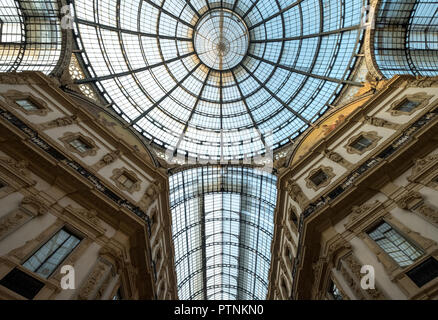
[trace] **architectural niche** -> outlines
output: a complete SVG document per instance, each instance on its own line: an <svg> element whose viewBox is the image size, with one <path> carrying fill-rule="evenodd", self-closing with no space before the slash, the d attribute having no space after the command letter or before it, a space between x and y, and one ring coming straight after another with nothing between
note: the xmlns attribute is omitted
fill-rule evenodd
<svg viewBox="0 0 438 320"><path fill-rule="evenodd" d="M345 147L348 153L353 154L363 155L365 153L375 148L380 140L383 138L378 135L378 133L374 131L369 131L371 132L361 132L361 133L350 138L347 143ZM361 150L359 150L353 147L353 144L361 137L367 139L371 142L370 145L365 148Z"/></svg>
<svg viewBox="0 0 438 320"><path fill-rule="evenodd" d="M307 188L312 189L315 191L317 191L326 187L331 183L333 178L336 176L334 172L332 167L324 166L325 165L320 165L320 166L311 170L308 175L306 179L305 178ZM324 175L325 179L325 180L318 184L317 184L313 181L313 177L319 173L320 172Z"/></svg>
<svg viewBox="0 0 438 320"><path fill-rule="evenodd" d="M132 194L135 192L139 191L141 188L141 182L139 178L135 172L126 168L118 168L113 170L113 175L109 178L115 183L118 188ZM125 178L131 180L132 184L127 186L120 181L120 176L125 176Z"/></svg>
<svg viewBox="0 0 438 320"><path fill-rule="evenodd" d="M407 95L391 104L390 112L392 116L411 115L421 109L427 107L425 106L429 105L430 101L433 97L424 92L420 92L412 95ZM411 101L419 103L418 105L409 112L405 112L400 110L396 110L406 101Z"/></svg>
<svg viewBox="0 0 438 320"><path fill-rule="evenodd" d="M303 192L300 186L295 182L291 180L288 182L287 189L289 197L299 205L302 210L304 210L308 204L309 203L309 199L307 197Z"/></svg>
<svg viewBox="0 0 438 320"><path fill-rule="evenodd" d="M15 108L19 110L27 115L31 115L46 116L51 110L46 102L40 98L37 97L31 93L27 93L19 91L14 90L10 90L2 95L5 100L9 106L13 106ZM18 100L27 100L33 104L38 108L34 110L29 110L25 109L16 102Z"/></svg>
<svg viewBox="0 0 438 320"><path fill-rule="evenodd" d="M96 155L99 148L93 139L87 136L86 136L81 132L71 133L73 132L66 132L59 140L63 143L64 147L69 151L73 153L75 153L82 157L92 156ZM87 150L83 151L80 151L71 145L71 142L78 139L82 141L88 146Z"/></svg>

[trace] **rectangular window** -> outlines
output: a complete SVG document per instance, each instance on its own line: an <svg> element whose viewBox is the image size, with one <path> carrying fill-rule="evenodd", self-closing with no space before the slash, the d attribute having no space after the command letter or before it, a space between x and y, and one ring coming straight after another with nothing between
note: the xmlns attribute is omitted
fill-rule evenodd
<svg viewBox="0 0 438 320"><path fill-rule="evenodd" d="M76 138L68 143L78 151L82 153L87 151L91 149L92 149L88 144L81 139L80 138Z"/></svg>
<svg viewBox="0 0 438 320"><path fill-rule="evenodd" d="M319 186L320 185L329 179L328 178L327 174L322 170L320 170L311 177L310 176L310 180L314 183L315 186Z"/></svg>
<svg viewBox="0 0 438 320"><path fill-rule="evenodd" d="M422 256L424 252L414 246L403 237L400 233L395 230L386 222L383 222L367 234L390 256L402 267L405 267L413 264L415 260Z"/></svg>
<svg viewBox="0 0 438 320"><path fill-rule="evenodd" d="M40 109L40 108L30 101L26 99L19 99L21 100L16 100L16 103L22 108L27 111L35 111Z"/></svg>
<svg viewBox="0 0 438 320"><path fill-rule="evenodd" d="M432 257L427 260L406 273L411 280L420 288L422 287L437 277L438 277L438 261Z"/></svg>
<svg viewBox="0 0 438 320"><path fill-rule="evenodd" d="M48 278L64 260L77 246L81 240L65 229L61 229L47 242L26 261L23 266L44 278Z"/></svg>
<svg viewBox="0 0 438 320"><path fill-rule="evenodd" d="M412 111L420 105L420 102L416 101L408 100L410 99L405 99L400 105L395 108L395 110L408 113L412 112Z"/></svg>
<svg viewBox="0 0 438 320"><path fill-rule="evenodd" d="M36 279L24 272L16 268L10 272L0 281L0 285L1 285L15 292L28 299L33 299L44 286L44 283Z"/></svg>
<svg viewBox="0 0 438 320"><path fill-rule="evenodd" d="M359 151L362 151L366 149L370 146L372 145L372 141L369 139L363 136L361 136L351 144L351 147Z"/></svg>
<svg viewBox="0 0 438 320"><path fill-rule="evenodd" d="M343 297L341 292L334 282L332 280L331 283L329 287L329 294L334 298L332 299L339 300L343 300Z"/></svg>
<svg viewBox="0 0 438 320"><path fill-rule="evenodd" d="M119 176L117 180L124 186L128 189L130 189L136 182L135 180L131 178L124 174L123 174Z"/></svg>

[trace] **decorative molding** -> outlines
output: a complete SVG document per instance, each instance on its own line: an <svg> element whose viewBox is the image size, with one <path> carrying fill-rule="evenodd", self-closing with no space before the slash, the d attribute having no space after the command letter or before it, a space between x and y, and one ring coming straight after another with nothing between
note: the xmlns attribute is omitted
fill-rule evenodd
<svg viewBox="0 0 438 320"><path fill-rule="evenodd" d="M132 194L135 192L139 191L141 188L141 182L136 173L135 172L124 167L122 168L118 168L113 170L113 175L109 178L114 181L114 182L118 188ZM124 175L135 183L130 187L127 187L119 181L120 176L121 176Z"/></svg>
<svg viewBox="0 0 438 320"><path fill-rule="evenodd" d="M411 191L404 195L396 202L399 208L410 211L417 214L423 216L427 220L437 225L438 225L438 210L435 208L425 203L423 196L419 192Z"/></svg>
<svg viewBox="0 0 438 320"><path fill-rule="evenodd" d="M352 211L349 217L349 222L344 225L346 229L352 232L357 235L362 232L364 228L365 228L371 223L375 220L376 216L384 210L383 205L380 201L376 200L375 202L370 204L366 203L359 206L353 206Z"/></svg>
<svg viewBox="0 0 438 320"><path fill-rule="evenodd" d="M64 208L63 215L69 218L68 222L75 224L79 223L82 227L86 226L93 235L95 237L100 237L104 235L107 230L101 226L101 222L97 215L97 212L94 210L90 210L79 208L74 208L70 205Z"/></svg>
<svg viewBox="0 0 438 320"><path fill-rule="evenodd" d="M28 177L30 174L30 172L28 168L29 164L29 162L25 160L16 160L8 157L4 157L0 156L0 163L6 165L11 168L13 173L14 173L18 172L20 175Z"/></svg>
<svg viewBox="0 0 438 320"><path fill-rule="evenodd" d="M307 188L312 189L315 191L317 191L326 187L330 184L335 176L336 176L333 171L333 168L328 166L320 165L320 166L312 170L311 170L306 179L305 178ZM321 184L317 185L312 181L312 177L317 173L320 171L322 171L327 177L327 179L323 182Z"/></svg>
<svg viewBox="0 0 438 320"><path fill-rule="evenodd" d="M422 93L418 93L411 95L406 95L402 98L392 103L389 111L393 117L394 116L411 115L414 113L430 104L430 101L433 97L424 92L420 92ZM410 112L406 112L398 110L395 110L407 99L412 101L419 102L420 104L412 110Z"/></svg>
<svg viewBox="0 0 438 320"><path fill-rule="evenodd" d="M104 276L107 276L110 268L105 262L100 259L98 259L92 270L80 288L77 297L78 300L92 300L96 296L97 292L102 284L105 280Z"/></svg>
<svg viewBox="0 0 438 320"><path fill-rule="evenodd" d="M341 272L349 284L351 288L359 297L363 299L367 296L374 300L386 300L385 296L376 285L374 289L363 290L360 285L360 280L362 277L361 271L362 265L352 253L342 258L345 263L349 270L350 270L351 274L349 275L345 268L341 268Z"/></svg>
<svg viewBox="0 0 438 320"><path fill-rule="evenodd" d="M96 171L98 171L107 166L108 166L113 163L118 159L120 158L121 154L120 150L116 150L116 151L111 152L102 157L97 163L92 166L92 168Z"/></svg>
<svg viewBox="0 0 438 320"><path fill-rule="evenodd" d="M417 75L415 79L416 80L410 80L406 81L405 87L407 88L411 87L418 88L427 88L438 87L438 77L433 77L421 76Z"/></svg>
<svg viewBox="0 0 438 320"><path fill-rule="evenodd" d="M344 158L338 153L331 150L325 149L324 152L324 156L326 157L330 160L342 166L347 169L351 169L353 166L351 163Z"/></svg>
<svg viewBox="0 0 438 320"><path fill-rule="evenodd" d="M27 213L20 210L17 210L0 218L0 241L12 232L20 227L31 219L31 218Z"/></svg>
<svg viewBox="0 0 438 320"><path fill-rule="evenodd" d="M23 198L21 204L19 205L20 209L21 209L34 217L40 216L45 214L48 212L49 208L43 201L34 196L28 196Z"/></svg>
<svg viewBox="0 0 438 320"><path fill-rule="evenodd" d="M98 147L93 139L84 135L80 132L74 133L70 132L66 132L59 140L61 141L66 149L72 153L75 153L82 157L93 156L97 154ZM74 147L69 143L77 139L80 139L84 141L84 142L91 148L83 152L78 151L75 147Z"/></svg>
<svg viewBox="0 0 438 320"><path fill-rule="evenodd" d="M48 212L48 206L43 202L34 196L23 197L18 209L0 218L0 239L2 239L14 231L18 229L33 218L43 215Z"/></svg>
<svg viewBox="0 0 438 320"><path fill-rule="evenodd" d="M139 202L138 205L142 210L147 211L150 207L151 204L156 200L157 200L161 192L163 192L163 188L160 184L155 181L153 181L147 188L142 198Z"/></svg>
<svg viewBox="0 0 438 320"><path fill-rule="evenodd" d="M48 106L48 104L43 100L27 92L23 92L14 90L10 90L2 94L8 104L16 109L20 110L22 112L27 115L32 115L45 116L52 111ZM17 105L16 100L28 100L35 105L39 109L35 110L27 110L23 108L18 104Z"/></svg>
<svg viewBox="0 0 438 320"><path fill-rule="evenodd" d="M406 210L412 211L419 207L424 201L423 196L418 192L414 191L410 191L404 195L399 199L396 202L399 208Z"/></svg>
<svg viewBox="0 0 438 320"><path fill-rule="evenodd" d="M367 152L375 148L380 140L383 138L379 136L378 137L378 133L374 131L371 131L367 132L361 132L361 133L350 138L347 143L344 147L346 149L349 154L355 154L362 155ZM371 141L371 144L366 148L360 151L353 147L352 144L362 136Z"/></svg>
<svg viewBox="0 0 438 320"><path fill-rule="evenodd" d="M288 183L287 187L287 191L290 198L298 204L302 210L306 207L309 202L309 200L305 194L303 192L301 188L295 181L291 180Z"/></svg>
<svg viewBox="0 0 438 320"><path fill-rule="evenodd" d="M55 223L39 234L36 238L28 240L21 246L16 248L12 250L7 254L10 258L15 259L20 265L27 256L44 242L48 240L54 234L61 229L64 224L59 218Z"/></svg>
<svg viewBox="0 0 438 320"><path fill-rule="evenodd" d="M418 208L417 211L419 214L423 216L430 221L436 225L438 225L438 210L435 208L424 204Z"/></svg>
<svg viewBox="0 0 438 320"><path fill-rule="evenodd" d="M390 122L390 121L375 117L365 116L364 121L365 124L369 124L376 127L389 128L387 129L397 130L401 128L403 126L401 125L396 123Z"/></svg>
<svg viewBox="0 0 438 320"><path fill-rule="evenodd" d="M433 154L421 159L417 159L413 168L411 175L407 178L411 182L418 182L421 176L428 173L430 170L433 173L438 175L438 154Z"/></svg>
<svg viewBox="0 0 438 320"><path fill-rule="evenodd" d="M77 115L70 115L72 116L67 116L58 118L54 120L43 123L38 125L41 130L45 130L54 128L63 127L79 123Z"/></svg>

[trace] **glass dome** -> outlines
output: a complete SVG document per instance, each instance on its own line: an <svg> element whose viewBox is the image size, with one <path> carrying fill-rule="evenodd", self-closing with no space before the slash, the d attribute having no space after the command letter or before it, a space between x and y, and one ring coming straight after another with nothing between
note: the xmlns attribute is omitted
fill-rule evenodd
<svg viewBox="0 0 438 320"><path fill-rule="evenodd" d="M360 25L363 0L226 0L220 1L196 0L75 0L73 4L76 21L75 32L79 49L88 77L77 83L92 83L117 113L155 145L171 152L203 159L238 159L257 156L272 148L277 148L292 141L310 126L325 112L346 84L361 85L348 80L360 48L362 33Z"/></svg>

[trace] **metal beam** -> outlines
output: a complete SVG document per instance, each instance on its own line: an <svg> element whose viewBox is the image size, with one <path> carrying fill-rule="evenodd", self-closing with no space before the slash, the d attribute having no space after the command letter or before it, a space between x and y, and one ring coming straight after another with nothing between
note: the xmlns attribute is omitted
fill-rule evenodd
<svg viewBox="0 0 438 320"><path fill-rule="evenodd" d="M298 118L310 126L313 124L298 113L298 112L294 110L282 100L271 90L262 82L256 77L252 74L248 68L242 64L242 69L243 67L259 85L264 89L276 100L284 107L290 111L292 113Z"/></svg>
<svg viewBox="0 0 438 320"><path fill-rule="evenodd" d="M279 16L296 6L300 4L305 0L297 0L297 1L286 7L282 9L276 13L264 19L258 23L248 27L248 30L251 30L258 27L258 26L262 25L271 20Z"/></svg>
<svg viewBox="0 0 438 320"><path fill-rule="evenodd" d="M355 25L353 26L347 27L333 30L329 31L322 32L305 35L303 35L292 37L278 38L272 39L250 40L250 43L270 43L275 42L290 41L294 41L312 38L318 37L322 37L335 34L340 33L357 30L361 28L361 26L359 25Z"/></svg>
<svg viewBox="0 0 438 320"><path fill-rule="evenodd" d="M248 54L248 56L255 59L274 66L291 72L322 80L333 82L335 83L348 84L355 86L359 86L362 87L363 85L362 83L354 81L340 79L324 76L319 75L306 71L301 70L280 64L276 64L276 63L269 60L263 59L265 58L258 57L252 54Z"/></svg>
<svg viewBox="0 0 438 320"><path fill-rule="evenodd" d="M179 37L160 35L159 34L147 33L139 31L130 30L119 27L106 25L98 23L94 21L90 21L77 18L76 21L81 24L116 32L120 32L132 35L134 35L142 37L147 37L151 38L168 40L183 41L191 42L193 40L190 38Z"/></svg>
<svg viewBox="0 0 438 320"><path fill-rule="evenodd" d="M146 71L150 69L174 62L185 58L191 56L195 54L194 52L191 52L171 59L154 64L150 65L140 68L122 72L110 74L110 75L94 77L95 78L79 79L74 82L77 84L82 84L99 81L102 81L125 76L135 73Z"/></svg>
<svg viewBox="0 0 438 320"><path fill-rule="evenodd" d="M178 88L180 87L182 83L192 75L199 67L202 63L200 61L191 71L187 73L187 75L178 82L176 84L173 88L166 92L164 96L162 97L150 107L140 115L132 121L129 125L130 128L134 125L160 104L168 97Z"/></svg>

